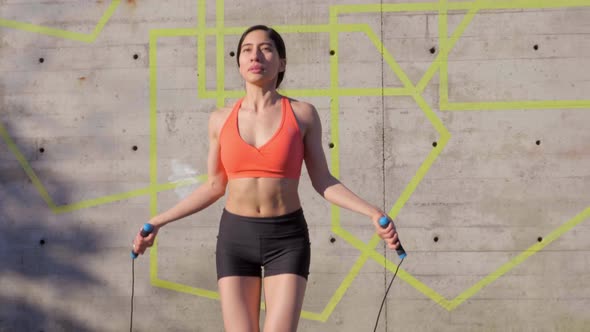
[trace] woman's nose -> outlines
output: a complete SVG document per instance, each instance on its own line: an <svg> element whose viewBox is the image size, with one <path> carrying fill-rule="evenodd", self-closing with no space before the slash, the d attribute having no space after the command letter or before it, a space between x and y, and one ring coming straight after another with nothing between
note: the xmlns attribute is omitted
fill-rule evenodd
<svg viewBox="0 0 590 332"><path fill-rule="evenodd" d="M258 61L256 62L260 61L261 54L259 50L255 50L255 51L251 53L251 58L249 59L253 62L254 61Z"/></svg>

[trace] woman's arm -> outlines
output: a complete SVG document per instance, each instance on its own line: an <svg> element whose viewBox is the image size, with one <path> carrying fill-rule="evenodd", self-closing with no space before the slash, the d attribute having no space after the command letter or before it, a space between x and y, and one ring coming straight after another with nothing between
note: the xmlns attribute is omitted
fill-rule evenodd
<svg viewBox="0 0 590 332"><path fill-rule="evenodd" d="M188 196L166 211L150 219L148 222L154 226L154 230L148 237L144 238L137 234L134 243L136 252L142 254L146 248L152 246L155 238L159 229L169 223L195 213L209 206L215 202L225 194L227 182L227 177L220 158L220 148L218 140L219 133L225 119L224 113L218 110L212 113L209 119L208 128L209 147L207 164L208 172L207 181L196 189Z"/></svg>
<svg viewBox="0 0 590 332"><path fill-rule="evenodd" d="M355 194L331 174L326 160L321 139L322 130L321 123L317 110L311 104L301 103L302 104L299 114L301 121L306 124L306 128L304 138L306 168L308 172L314 189L328 201L343 208L363 214L371 219L375 227L378 234L388 243L390 248L395 249L398 245L397 235L393 221L388 227L384 229L379 226L378 221L380 217L386 215L382 210L375 206L370 204Z"/></svg>
<svg viewBox="0 0 590 332"><path fill-rule="evenodd" d="M195 213L211 205L224 195L227 183L227 177L222 165L220 158L220 149L218 140L218 136L223 119L220 113L217 111L211 114L208 127L209 145L208 158L207 162L208 174L207 181L202 185L197 188L188 196L168 210L150 219L149 223L153 225L157 228L161 227L171 222L185 217Z"/></svg>

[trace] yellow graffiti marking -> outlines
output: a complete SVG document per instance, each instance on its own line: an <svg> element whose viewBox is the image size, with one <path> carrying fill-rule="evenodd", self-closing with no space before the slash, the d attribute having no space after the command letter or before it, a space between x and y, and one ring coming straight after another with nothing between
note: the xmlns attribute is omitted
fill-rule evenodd
<svg viewBox="0 0 590 332"><path fill-rule="evenodd" d="M335 177L340 177L339 158L339 120L340 98L346 96L411 96L439 134L438 144L427 156L392 207L388 214L395 219L446 145L452 136L421 94L435 74L439 72L439 109L446 111L471 111L521 109L569 109L590 108L590 100L513 101L491 102L448 102L448 55L477 13L483 10L582 7L590 7L590 0L484 0L454 2L446 0L436 2L351 5L330 5L329 23L313 25L284 25L275 27L280 33L328 33L330 38L330 48L336 52L330 59L330 87L319 89L289 89L280 91L291 96L312 97L321 96L330 98L331 136L336 146L330 152L331 170ZM150 184L144 188L61 206L56 205L38 177L4 127L0 123L0 135L43 199L54 213L64 213L140 196L150 195L150 214L158 214L158 193L180 187L194 184L195 178L162 184L158 183L157 118L157 43L160 38L180 36L193 36L197 38L198 98L216 99L218 107L224 105L227 98L235 98L243 95L243 90L226 90L225 85L225 37L229 35L240 35L247 27L226 27L224 20L224 0L216 0L216 27L206 27L206 0L198 0L198 24L196 28L178 29L158 29L150 31L149 41L150 173ZM347 14L388 12L410 12L423 11L439 13L439 53L418 83L414 85L392 55L384 46L382 41L368 24L338 24L338 15ZM339 50L338 35L345 32L359 32L367 36L382 56L384 61L402 82L403 88L341 88L338 82ZM400 278L445 309L451 311L485 287L590 217L590 206L583 211L547 235L542 242L533 245L464 291L452 300L448 300L403 269L398 272ZM330 299L321 313L302 311L302 318L325 322L338 304L369 258L393 272L397 265L375 250L381 241L375 234L367 244L345 229L340 225L340 208L331 206L331 221L332 231L359 251L359 256ZM112 1L110 5L91 34L84 34L13 21L0 19L0 26L89 43L94 42L121 1ZM160 279L158 275L158 247L157 242L150 252L150 278L154 286L217 300L220 296L217 292ZM211 90L206 89L206 36L216 36L216 88ZM448 36L448 11L467 11L464 17L452 34ZM206 181L206 175L200 175L195 179L200 182Z"/></svg>
<svg viewBox="0 0 590 332"><path fill-rule="evenodd" d="M329 89L313 89L285 90L280 92L293 96L330 96L331 136L336 145L330 152L332 174L336 177L340 177L339 160L339 97L353 95L360 96L399 95L412 96L439 134L438 146L430 152L389 212L390 217L395 218L408 200L449 140L451 136L441 121L421 95L435 73L440 72L440 105L453 105L448 102L448 77L447 70L448 54L479 11L485 9L503 7L483 1L452 3L442 0L436 3L376 5L347 5L330 7L330 23L325 25L287 26L273 26L280 33L330 33L330 49L336 52L330 59L330 77L331 83ZM338 24L339 13L377 12L382 9L388 11L437 10L440 16L439 25L440 52L418 84L414 86L392 55L384 48L380 39L367 24ZM370 39L389 67L397 76L403 84L403 88L387 88L341 89L338 85L338 35L342 32L362 32ZM340 226L340 208L331 206L331 219L332 231L357 249L361 254L330 299L322 312L317 313L304 310L301 314L303 318L325 322L329 317L350 286L369 257L393 272L396 266L375 250L380 241L376 235L366 244ZM556 239L563 233L586 219L590 216L590 208L550 234L550 239L534 245L468 289L452 300L447 299L401 268L398 274L403 280L447 310L452 310L486 286ZM199 82L198 93L201 98L217 98L219 106L224 105L226 98L235 98L244 94L241 90L228 91L224 89L224 70L217 68L217 90L211 91L207 90L205 84L205 51L204 38L208 35L217 35L217 65L224 64L225 50L219 40L221 36L241 34L247 27L228 28L219 23L216 28L199 29L193 33L198 36L198 62ZM157 247L153 247L152 280L155 285L174 290L216 299L219 294L209 290L171 283L166 286L159 285L161 281L157 276ZM469 10L450 38L447 37L448 32L447 11L456 9ZM558 101L549 103L553 105L583 107L588 104L583 101ZM217 17L223 16L222 1L217 0ZM534 105L538 108L542 107L543 103L529 101L527 105ZM538 2L538 4L547 7L555 5L549 2ZM580 1L572 1L568 4L572 6L580 5ZM514 106L513 102L493 105ZM155 51L155 44L149 47ZM525 2L519 3L528 8ZM198 8L204 8L203 2ZM587 1L583 5L590 5Z"/></svg>
<svg viewBox="0 0 590 332"><path fill-rule="evenodd" d="M4 27L16 29L55 37L88 43L93 43L96 39L119 5L121 0L113 0L101 18L91 34L87 34L52 28L16 21L4 19L0 18L0 27Z"/></svg>

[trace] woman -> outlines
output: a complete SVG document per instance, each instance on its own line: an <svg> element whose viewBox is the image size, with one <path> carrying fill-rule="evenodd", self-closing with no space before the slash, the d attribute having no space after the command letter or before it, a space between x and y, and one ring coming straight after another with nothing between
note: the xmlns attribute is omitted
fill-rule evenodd
<svg viewBox="0 0 590 332"><path fill-rule="evenodd" d="M328 201L341 207L364 214L371 219L377 232L393 250L399 245L393 223L383 230L378 224L378 219L385 214L379 209L358 197L330 174L321 143L321 123L317 111L311 104L286 98L278 94L277 89L283 78L286 65L286 53L284 43L279 34L269 27L258 25L246 30L239 41L237 55L239 71L245 82L246 95L232 107L220 108L210 115L209 126L208 181L168 211L154 217L148 222L156 228L150 236L143 238L138 233L134 241L135 252L142 254L152 244L159 228L170 222L200 211L224 196L227 188L228 194L220 223L216 254L218 283L225 329L229 332L236 331L259 332L260 297L263 277L266 311L264 331L296 331L309 273L310 247L308 231L298 195L298 186L302 163L304 160L314 189Z"/></svg>

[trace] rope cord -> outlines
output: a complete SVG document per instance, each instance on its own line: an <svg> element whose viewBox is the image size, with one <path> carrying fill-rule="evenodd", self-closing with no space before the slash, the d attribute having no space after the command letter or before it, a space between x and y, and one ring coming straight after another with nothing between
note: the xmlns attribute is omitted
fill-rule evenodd
<svg viewBox="0 0 590 332"><path fill-rule="evenodd" d="M374 329L374 332L376 332L379 320L380 315L386 299L388 293L394 281L400 267L403 262L404 258L402 258L399 264L398 264L392 279L387 288L383 299L379 311Z"/></svg>

